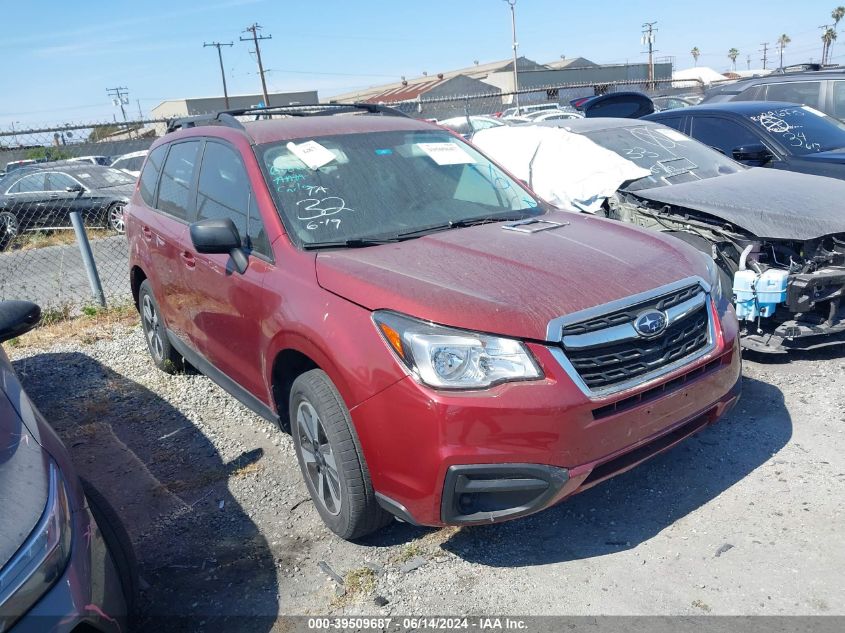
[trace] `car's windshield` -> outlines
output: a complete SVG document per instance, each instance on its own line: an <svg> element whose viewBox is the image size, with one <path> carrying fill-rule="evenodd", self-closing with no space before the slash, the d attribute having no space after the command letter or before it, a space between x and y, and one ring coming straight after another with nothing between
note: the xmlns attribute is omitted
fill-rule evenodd
<svg viewBox="0 0 845 633"><path fill-rule="evenodd" d="M752 115L749 119L776 139L789 148L790 152L797 155L803 155L836 149L845 148L845 124L811 107L797 106L770 110Z"/></svg>
<svg viewBox="0 0 845 633"><path fill-rule="evenodd" d="M541 213L537 202L528 191L471 147L447 132L433 131L399 131L325 136L263 145L259 149L259 156L278 208L287 227L304 245L341 242L363 238L388 238L435 226L472 220L524 217Z"/></svg>
<svg viewBox="0 0 845 633"><path fill-rule="evenodd" d="M744 167L714 150L669 127L641 126L636 125L588 131L583 134L602 147L608 149L650 171L652 175L640 179L628 184L625 188L633 191L709 178L741 171Z"/></svg>

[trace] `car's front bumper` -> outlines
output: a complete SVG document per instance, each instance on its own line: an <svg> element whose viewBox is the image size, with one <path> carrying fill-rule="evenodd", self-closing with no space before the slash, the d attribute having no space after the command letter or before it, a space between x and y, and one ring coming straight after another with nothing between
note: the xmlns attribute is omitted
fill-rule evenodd
<svg viewBox="0 0 845 633"><path fill-rule="evenodd" d="M506 520L536 512L626 470L664 450L723 416L739 398L741 363L735 321L731 322L716 348L705 357L651 383L608 398L590 399L579 390L544 345L529 345L545 372L542 380L501 385L485 391L454 393L430 390L409 377L380 392L351 411L380 504L404 520L426 525L465 524Z"/></svg>

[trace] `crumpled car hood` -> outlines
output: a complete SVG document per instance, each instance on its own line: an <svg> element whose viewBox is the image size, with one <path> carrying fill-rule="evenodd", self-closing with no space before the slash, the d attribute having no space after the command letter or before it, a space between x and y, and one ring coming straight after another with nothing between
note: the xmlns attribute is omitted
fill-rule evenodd
<svg viewBox="0 0 845 633"><path fill-rule="evenodd" d="M389 309L440 324L526 339L545 340L550 319L652 289L693 275L706 276L702 254L675 239L618 222L558 211L541 218L569 224L560 228L527 234L502 229L501 223L445 231L408 241L365 248L320 252L315 263L320 286L371 310Z"/></svg>
<svg viewBox="0 0 845 633"><path fill-rule="evenodd" d="M845 214L842 207L845 196L845 181L830 178L763 168L753 168L736 173L691 182L635 191L630 194L650 201L673 205L703 212L741 228L761 238L807 240L838 233L845 233Z"/></svg>

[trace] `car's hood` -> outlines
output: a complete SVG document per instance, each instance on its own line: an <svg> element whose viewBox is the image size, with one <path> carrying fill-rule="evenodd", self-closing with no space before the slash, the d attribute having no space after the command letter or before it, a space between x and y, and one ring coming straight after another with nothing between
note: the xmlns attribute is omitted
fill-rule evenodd
<svg viewBox="0 0 845 633"><path fill-rule="evenodd" d="M2 389L0 389L0 570L5 566L35 527L46 507L49 483L48 456L24 424Z"/></svg>
<svg viewBox="0 0 845 633"><path fill-rule="evenodd" d="M807 154L800 156L800 159L812 162L816 162L836 164L845 164L845 149L837 149L828 151Z"/></svg>
<svg viewBox="0 0 845 633"><path fill-rule="evenodd" d="M845 180L763 168L753 168L733 174L685 183L635 191L633 195L655 202L683 207L711 215L762 238L808 240L832 234L845 232L845 214L842 209L842 202L845 198Z"/></svg>
<svg viewBox="0 0 845 633"><path fill-rule="evenodd" d="M545 340L550 319L652 289L690 276L706 274L701 254L677 240L617 222L560 211L542 217L568 225L529 234L505 230L501 223L444 231L409 241L364 248L321 252L316 259L317 275L321 287L370 309L389 309L441 324L528 339Z"/></svg>

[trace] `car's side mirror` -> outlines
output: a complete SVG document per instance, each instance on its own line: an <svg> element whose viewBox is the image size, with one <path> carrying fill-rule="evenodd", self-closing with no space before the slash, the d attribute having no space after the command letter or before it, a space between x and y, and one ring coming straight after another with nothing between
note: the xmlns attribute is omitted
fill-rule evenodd
<svg viewBox="0 0 845 633"><path fill-rule="evenodd" d="M248 269L248 259L242 247L241 237L233 221L229 218L224 219L212 219L202 220L191 224L189 228L192 244L198 253L211 254L230 254L238 272L242 274Z"/></svg>
<svg viewBox="0 0 845 633"><path fill-rule="evenodd" d="M75 185L69 186L65 188L65 191L69 193L81 193L85 191L84 187L81 185L76 184L78 185Z"/></svg>
<svg viewBox="0 0 845 633"><path fill-rule="evenodd" d="M10 300L0 302L0 343L4 342L24 334L36 326L41 317L41 310L38 305L27 301L21 301Z"/></svg>
<svg viewBox="0 0 845 633"><path fill-rule="evenodd" d="M744 163L752 163L756 165L761 166L772 160L773 155L769 149L763 144L750 144L733 149L732 154L734 160Z"/></svg>

